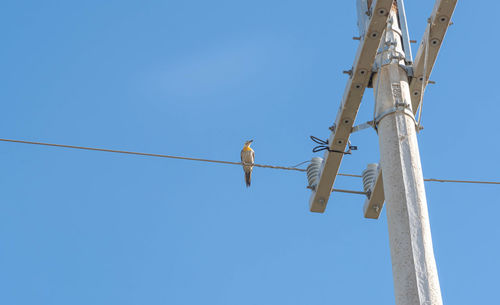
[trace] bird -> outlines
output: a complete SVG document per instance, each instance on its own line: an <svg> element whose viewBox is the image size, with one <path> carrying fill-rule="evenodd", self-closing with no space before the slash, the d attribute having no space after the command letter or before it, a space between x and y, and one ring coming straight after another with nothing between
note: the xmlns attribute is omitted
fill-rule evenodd
<svg viewBox="0 0 500 305"><path fill-rule="evenodd" d="M254 164L255 156L254 150L253 149L249 147L253 141L254 140L250 140L245 142L243 149L241 151L241 160L243 168L245 175L245 179L246 185L248 188L251 184L251 176Z"/></svg>

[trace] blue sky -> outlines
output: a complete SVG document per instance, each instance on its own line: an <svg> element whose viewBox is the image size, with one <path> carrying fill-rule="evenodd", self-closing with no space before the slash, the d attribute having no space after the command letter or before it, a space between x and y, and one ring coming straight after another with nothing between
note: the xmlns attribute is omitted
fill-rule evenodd
<svg viewBox="0 0 500 305"><path fill-rule="evenodd" d="M385 210L378 221L362 218L363 196L333 193L325 214L309 213L305 173L255 168L251 189L245 187L242 169L235 166L0 143L1 166L0 243L0 304L334 304L394 304L392 277ZM327 138L347 80L342 70L350 69L358 43L350 38L357 35L355 1L58 1L13 1L1 2L0 94L2 113L0 137L237 161L244 141L253 138L257 163L290 166L313 157L310 135ZM488 1L479 6L470 1L460 1L431 78L437 83L426 90L423 131L418 135L425 178L500 180L498 130L499 99L495 93L499 64L494 55L500 44L492 34L497 27L498 1ZM498 219L500 209L499 186L426 183L434 246L444 303L451 304L492 304L497 298L500 249ZM360 150L344 159L341 172L359 174L367 164L378 161L378 140L374 131L366 130L350 137ZM411 38L420 41L434 2L427 0L406 2ZM368 89L359 112L358 122L368 121L373 111L372 89ZM360 190L363 186L358 178L339 177L334 187Z"/></svg>

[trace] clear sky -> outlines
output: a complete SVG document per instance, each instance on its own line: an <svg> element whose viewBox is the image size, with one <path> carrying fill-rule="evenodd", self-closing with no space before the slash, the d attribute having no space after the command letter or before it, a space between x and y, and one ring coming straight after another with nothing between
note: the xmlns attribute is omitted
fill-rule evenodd
<svg viewBox="0 0 500 305"><path fill-rule="evenodd" d="M83 304L197 304L394 304L393 287L385 209L378 221L362 218L363 196L333 193L325 214L309 213L305 173L255 168L252 186L246 189L242 169L236 166L132 156L5 143L0 143L0 304ZM350 38L357 35L355 1L197 1L193 0L171 1L44 1L4 0L0 6L0 94L1 104L0 137L237 161L244 141L253 138L257 163L291 166L314 156L309 135L327 138L348 78L341 72L350 68L359 43ZM438 83L426 90L422 132L418 135L425 178L500 180L498 130L498 79L497 40L499 2L460 1L431 78ZM436 259L445 304L493 304L498 301L500 186L427 183L426 187ZM368 163L378 162L378 140L374 130L365 130L350 137L360 150L344 158L341 172L359 174ZM408 1L407 5L411 38L420 41L434 1ZM367 89L358 117L358 124L370 120L373 110L373 90ZM361 190L360 179L340 176L334 187Z"/></svg>

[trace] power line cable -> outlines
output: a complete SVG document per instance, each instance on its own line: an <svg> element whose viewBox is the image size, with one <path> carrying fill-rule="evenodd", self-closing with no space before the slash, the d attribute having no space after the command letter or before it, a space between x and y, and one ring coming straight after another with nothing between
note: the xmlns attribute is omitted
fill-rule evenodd
<svg viewBox="0 0 500 305"><path fill-rule="evenodd" d="M0 139L0 141L7 142L27 144L47 146L55 147L76 149L85 150L106 152L126 154L154 157L167 158L187 160L195 161L216 163L236 165L242 165L242 162L236 162L206 159L177 156L160 154L145 153L139 152L107 149L90 147L79 146L59 144L40 142L26 141L22 140L4 139ZM270 168L274 169L291 170L304 172L307 170L293 167L274 166L272 165L254 164L255 167Z"/></svg>
<svg viewBox="0 0 500 305"><path fill-rule="evenodd" d="M437 182L442 182L461 183L465 183L482 184L500 184L500 182L494 181L483 181L465 180L455 180L439 179L435 179L432 178L428 179L424 179L424 181Z"/></svg>
<svg viewBox="0 0 500 305"><path fill-rule="evenodd" d="M14 143L37 145L54 147L76 149L85 150L107 152L154 157L177 159L206 162L235 165L242 165L242 162L237 162L207 159L178 156L160 154L156 154L121 150L116 150L100 148L79 146L60 144L41 142L7 139L0 138L0 141ZM465 180L436 179L432 178L430 179L424 179L424 181L435 182L463 183L484 184L495 184L500 185L500 182L496 181ZM287 167L270 165L260 164L254 164L255 167L288 170L306 172L306 169L296 168L298 167ZM339 176L355 177L362 178L362 175L338 173Z"/></svg>

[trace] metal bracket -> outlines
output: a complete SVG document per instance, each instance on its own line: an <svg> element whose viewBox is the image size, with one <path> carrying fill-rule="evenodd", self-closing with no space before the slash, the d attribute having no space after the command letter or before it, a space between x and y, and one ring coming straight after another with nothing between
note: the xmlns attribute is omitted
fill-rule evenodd
<svg viewBox="0 0 500 305"><path fill-rule="evenodd" d="M377 116L374 120L374 128L377 130L378 123L386 116L396 112L401 112L406 115L410 117L414 122L418 130L419 126L416 120L413 113L409 108L409 105L405 103L398 103L396 107L391 108L383 112Z"/></svg>
<svg viewBox="0 0 500 305"><path fill-rule="evenodd" d="M405 70L409 78L409 81L407 82L410 82L412 77L414 76L413 73L413 66L411 65L401 65L400 63L400 67Z"/></svg>
<svg viewBox="0 0 500 305"><path fill-rule="evenodd" d="M374 121L369 121L364 123L353 127L351 133L353 133L362 130L370 128L374 128L375 124Z"/></svg>

